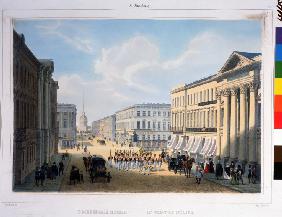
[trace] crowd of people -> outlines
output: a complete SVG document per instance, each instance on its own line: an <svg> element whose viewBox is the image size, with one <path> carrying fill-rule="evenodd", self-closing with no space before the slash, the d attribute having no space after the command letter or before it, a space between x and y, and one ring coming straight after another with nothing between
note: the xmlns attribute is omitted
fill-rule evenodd
<svg viewBox="0 0 282 217"><path fill-rule="evenodd" d="M63 156L62 159L58 164L54 161L55 162L51 163L44 162L42 166L40 167L36 167L35 174L35 185L38 186L39 186L39 182L41 186L43 186L46 179L55 180L56 180L57 176L59 176L63 175L64 171L64 169Z"/></svg>
<svg viewBox="0 0 282 217"><path fill-rule="evenodd" d="M234 185L235 184L239 184L241 181L241 184L245 184L243 179L245 172L244 166L238 163L237 164L233 161L232 160L230 164L228 163L224 164L224 167L220 161L219 160L215 166L215 175L217 179L218 180L223 178L224 179L228 179L230 180L230 184ZM256 184L257 176L256 165L249 165L247 171L248 169L247 179L248 177L248 181L249 185L251 183ZM214 165L212 161L206 164L205 172L214 173Z"/></svg>
<svg viewBox="0 0 282 217"><path fill-rule="evenodd" d="M158 154L154 154L151 152L136 152L129 150L116 150L113 156L111 154L108 158L108 162L110 166L115 168L118 170L128 171L131 170L136 170L145 175L150 175L152 171L160 171L162 164L164 160L164 155L162 154L156 155Z"/></svg>

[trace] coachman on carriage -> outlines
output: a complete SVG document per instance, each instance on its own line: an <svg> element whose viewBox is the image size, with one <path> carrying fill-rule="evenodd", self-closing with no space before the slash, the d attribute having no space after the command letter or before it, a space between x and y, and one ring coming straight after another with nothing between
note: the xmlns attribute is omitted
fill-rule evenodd
<svg viewBox="0 0 282 217"><path fill-rule="evenodd" d="M106 165L105 167L106 162L103 158L99 157L93 157L91 160L89 172L90 174L91 182L94 183L97 179L98 177L102 177L106 181L109 183L112 177L111 178L110 172L107 172L107 170Z"/></svg>
<svg viewBox="0 0 282 217"><path fill-rule="evenodd" d="M181 175L183 170L185 175L187 178L190 177L191 173L191 171L193 164L195 161L195 159L194 158L190 158L185 155L179 155L175 158L170 158L168 162L168 169L169 171L173 170L175 174L179 171L180 176Z"/></svg>

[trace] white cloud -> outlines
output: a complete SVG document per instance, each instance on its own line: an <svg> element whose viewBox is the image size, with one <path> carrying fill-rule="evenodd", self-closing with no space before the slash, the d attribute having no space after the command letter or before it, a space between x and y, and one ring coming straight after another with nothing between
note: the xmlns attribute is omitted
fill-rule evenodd
<svg viewBox="0 0 282 217"><path fill-rule="evenodd" d="M144 36L137 36L113 47L102 49L100 55L94 62L94 79L87 80L83 79L77 74L69 76L62 76L58 78L60 87L59 94L61 101L70 100L68 101L77 104L81 108L81 99L83 89L86 94L86 109L91 121L113 113L118 110L130 104L148 102L169 102L169 93L172 87L180 83L189 83L215 73L219 70L231 53L235 50L253 52L257 52L259 45L259 41L251 41L246 38L225 38L218 34L213 32L205 32L198 35L187 43L185 51L174 58L166 61L161 60L159 47Z"/></svg>
<svg viewBox="0 0 282 217"><path fill-rule="evenodd" d="M110 88L104 88L104 86L98 82L94 80L84 79L78 74L73 74L69 75L63 75L56 78L59 84L58 97L58 103L69 103L77 105L78 113L80 115L82 111L82 97L84 92L85 104L85 110L87 115L89 119L89 124L95 119L103 117L114 113L116 109L122 107L126 102L130 102L127 96L125 96L120 93L116 92Z"/></svg>
<svg viewBox="0 0 282 217"><path fill-rule="evenodd" d="M47 25L37 25L37 28L40 29L43 34L52 35L53 35L60 38L66 43L78 50L86 53L91 54L94 52L94 46L93 41L87 38L82 38L79 36L72 35L72 36L69 35L60 30L61 24L60 20L56 22L52 22L51 24ZM79 32L78 28L76 32Z"/></svg>

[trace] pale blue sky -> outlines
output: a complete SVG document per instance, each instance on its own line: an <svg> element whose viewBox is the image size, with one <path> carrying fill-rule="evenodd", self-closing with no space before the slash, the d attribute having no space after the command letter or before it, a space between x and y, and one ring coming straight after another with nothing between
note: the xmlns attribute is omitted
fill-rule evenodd
<svg viewBox="0 0 282 217"><path fill-rule="evenodd" d="M82 108L81 101L83 90L87 101L85 106L89 121L111 114L123 107L136 103L151 102L170 102L169 92L174 85L192 82L217 72L233 50L249 52L261 52L261 25L259 21L231 21L177 20L19 20L14 22L17 33L23 33L27 44L37 58L49 58L54 60L55 66L54 76L59 82L58 102L72 103L76 104L80 113Z"/></svg>

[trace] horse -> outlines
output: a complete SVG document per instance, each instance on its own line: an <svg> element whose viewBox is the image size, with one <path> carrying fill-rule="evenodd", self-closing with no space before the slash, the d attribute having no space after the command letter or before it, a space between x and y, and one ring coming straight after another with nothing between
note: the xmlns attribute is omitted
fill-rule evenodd
<svg viewBox="0 0 282 217"><path fill-rule="evenodd" d="M189 177L190 179L191 171L192 167L194 162L195 162L195 159L193 158L189 158L191 159L183 159L182 168L183 166L184 173L187 178Z"/></svg>

